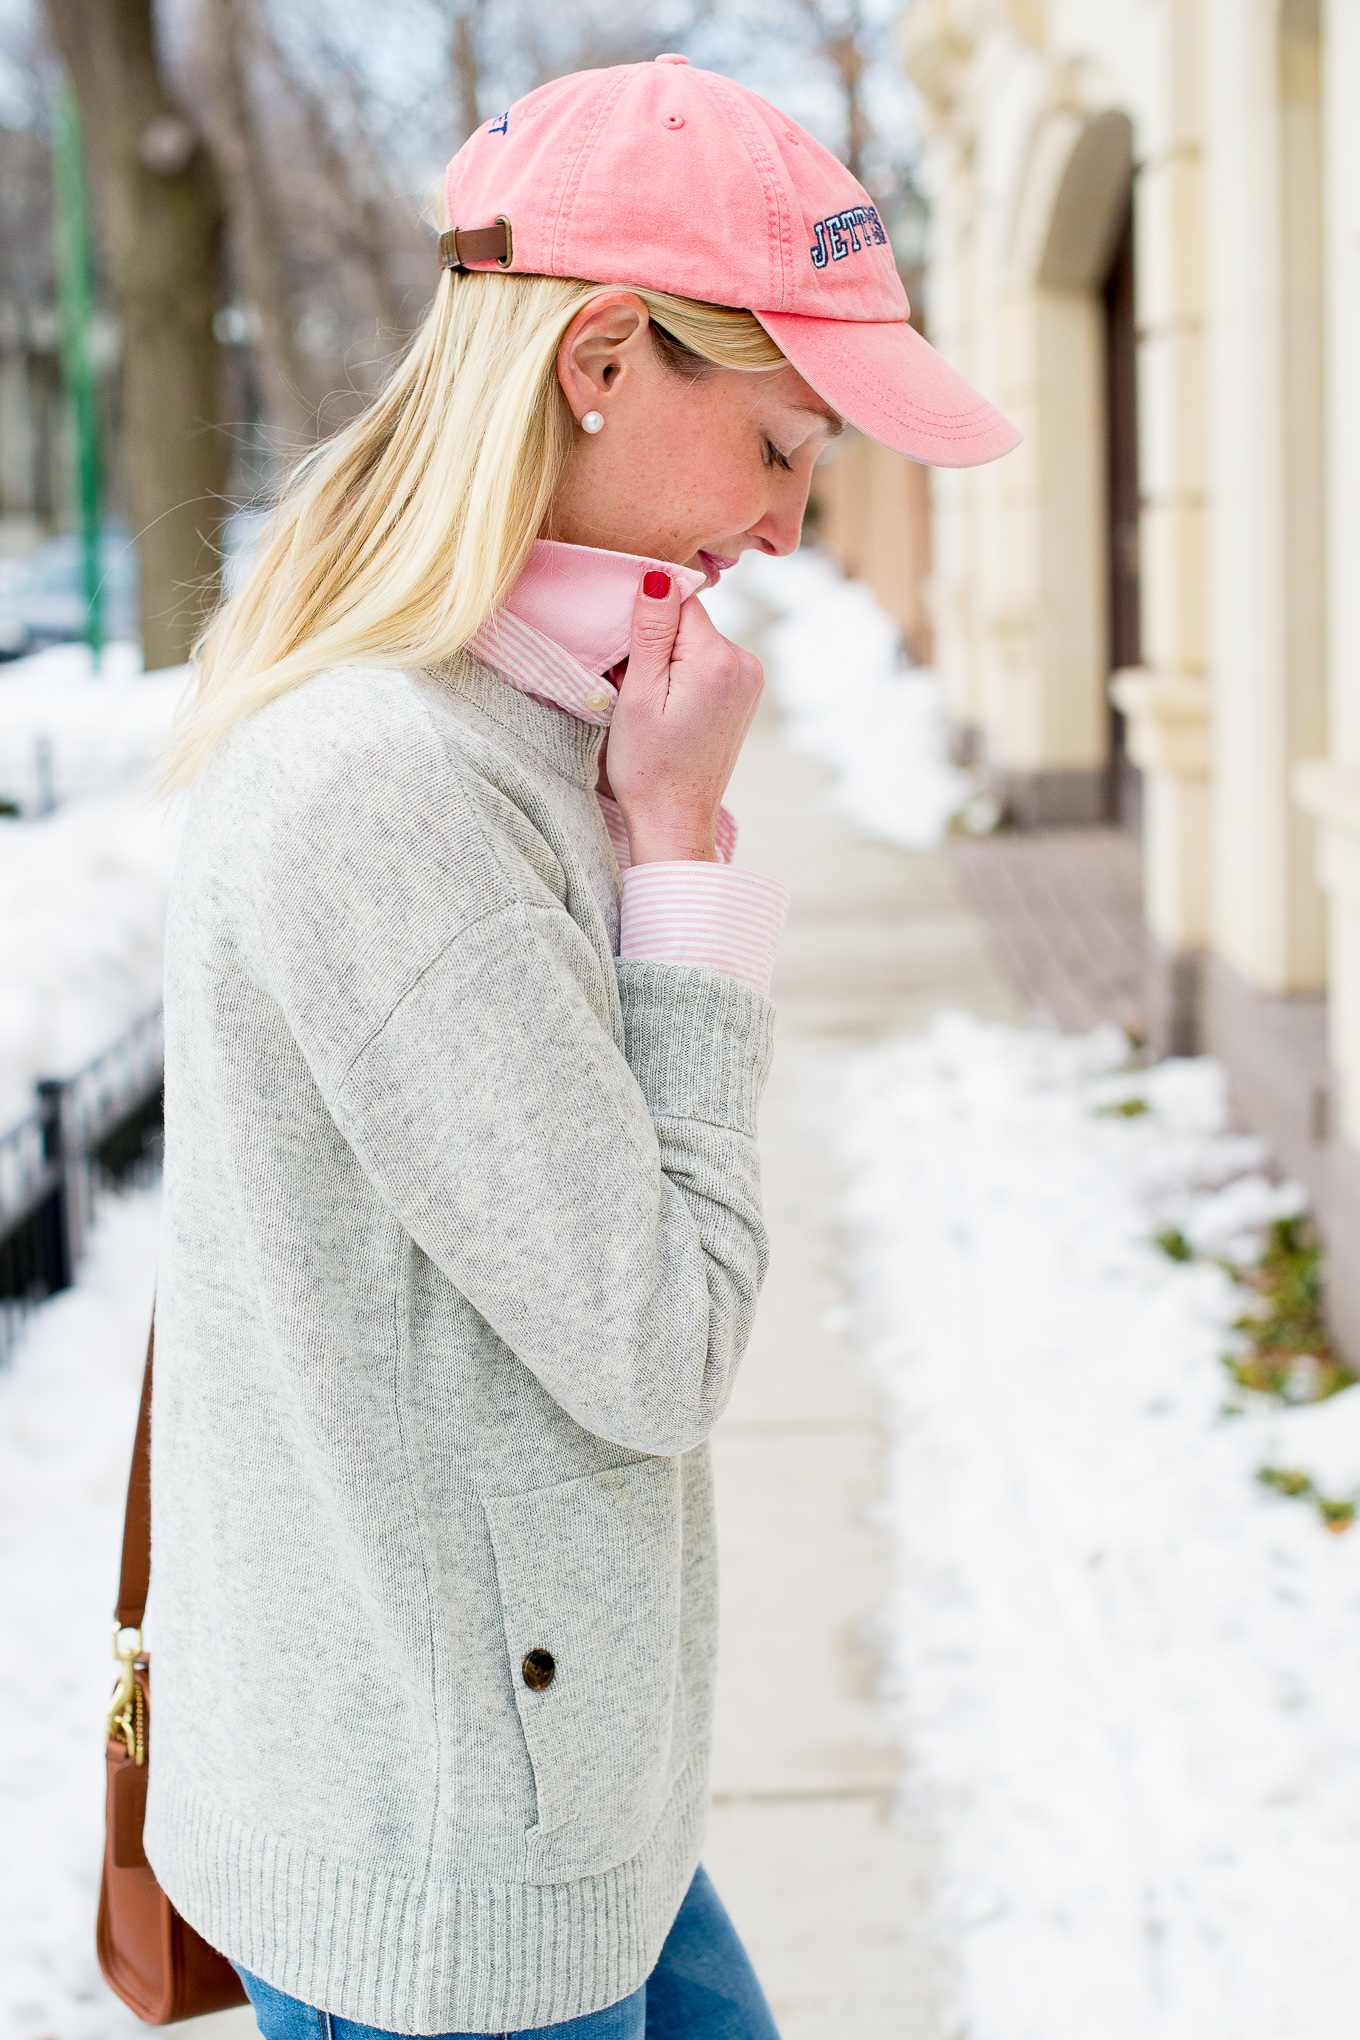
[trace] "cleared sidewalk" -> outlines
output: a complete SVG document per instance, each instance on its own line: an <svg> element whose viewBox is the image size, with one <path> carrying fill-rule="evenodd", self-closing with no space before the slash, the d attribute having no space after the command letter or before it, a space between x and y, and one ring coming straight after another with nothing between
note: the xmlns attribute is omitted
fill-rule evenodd
<svg viewBox="0 0 1360 2040"><path fill-rule="evenodd" d="M921 1026L943 1005L959 1004L986 1018L1019 1019L1017 999L980 920L962 896L946 859L860 841L825 810L823 775L783 746L774 708L764 707L729 797L741 824L741 861L787 882L793 898L774 988L779 1010L776 1065L762 1113L762 1152L773 1255L754 1340L731 1405L715 1437L723 1609L712 1834L705 1860L760 1969L784 2040L941 2040L931 1959L919 1932L929 1853L890 1821L903 1763L877 1695L888 1567L887 1540L874 1519L883 1484L885 1437L878 1395L848 1340L838 1329L838 1183L819 1134L833 1062L848 1048Z"/></svg>

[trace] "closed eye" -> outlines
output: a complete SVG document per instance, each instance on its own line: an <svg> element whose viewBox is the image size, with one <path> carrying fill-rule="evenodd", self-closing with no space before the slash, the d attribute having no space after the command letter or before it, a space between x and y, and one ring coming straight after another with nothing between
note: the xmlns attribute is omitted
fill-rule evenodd
<svg viewBox="0 0 1360 2040"><path fill-rule="evenodd" d="M768 467L777 466L786 471L791 472L791 461L767 438L764 442L765 451L764 458L764 464Z"/></svg>

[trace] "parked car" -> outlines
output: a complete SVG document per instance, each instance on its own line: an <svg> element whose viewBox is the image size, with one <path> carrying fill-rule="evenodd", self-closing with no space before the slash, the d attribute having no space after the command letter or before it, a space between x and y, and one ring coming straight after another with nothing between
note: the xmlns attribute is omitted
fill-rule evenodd
<svg viewBox="0 0 1360 2040"><path fill-rule="evenodd" d="M57 643L80 641L86 636L87 614L82 585L83 565L81 542L75 535L64 534L43 542L22 558L0 558L0 660L12 660ZM102 617L105 638L128 638L136 633L136 551L127 527L111 524L101 533Z"/></svg>

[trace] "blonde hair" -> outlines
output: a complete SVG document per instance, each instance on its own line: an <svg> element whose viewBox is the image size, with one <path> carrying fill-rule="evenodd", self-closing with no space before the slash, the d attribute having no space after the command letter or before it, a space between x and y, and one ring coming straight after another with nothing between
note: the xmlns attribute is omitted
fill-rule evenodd
<svg viewBox="0 0 1360 2040"><path fill-rule="evenodd" d="M556 376L558 344L575 314L607 288L633 289L646 305L661 354L672 366L703 373L709 364L756 373L781 368L786 359L751 314L640 288L549 277L472 272L443 275L433 307L383 391L363 414L302 460L292 475L245 581L216 611L196 645L197 685L174 725L166 761L166 785L189 786L233 723L327 667L354 661L393 666L436 666L461 648L504 598L546 518L572 441L572 418Z"/></svg>

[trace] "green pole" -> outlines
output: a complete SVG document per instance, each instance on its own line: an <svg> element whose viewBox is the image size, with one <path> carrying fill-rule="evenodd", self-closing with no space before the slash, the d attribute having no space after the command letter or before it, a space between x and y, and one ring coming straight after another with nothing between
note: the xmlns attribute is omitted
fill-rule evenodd
<svg viewBox="0 0 1360 2040"><path fill-rule="evenodd" d="M94 667L98 666L103 642L99 542L101 479L97 407L92 344L92 310L84 167L79 118L73 93L67 84L58 92L54 112L55 215L57 263L61 313L63 376L74 444L76 497L83 554L83 586L87 617L86 635Z"/></svg>

